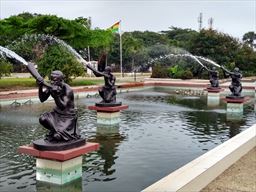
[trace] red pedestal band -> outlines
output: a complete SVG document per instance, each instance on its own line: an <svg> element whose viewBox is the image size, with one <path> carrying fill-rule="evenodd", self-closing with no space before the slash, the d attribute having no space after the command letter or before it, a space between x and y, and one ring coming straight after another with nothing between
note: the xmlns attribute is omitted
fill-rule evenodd
<svg viewBox="0 0 256 192"><path fill-rule="evenodd" d="M249 100L251 99L249 97L245 97L243 98L239 98L235 99L231 98L225 98L224 101L226 101L228 103L244 103Z"/></svg>
<svg viewBox="0 0 256 192"><path fill-rule="evenodd" d="M87 142L85 145L72 149L61 151L40 151L34 148L33 145L28 145L20 146L18 149L18 153L21 153L33 156L40 158L47 159L62 161L65 161L82 155L90 152L95 151L99 149L99 143L93 143Z"/></svg>
<svg viewBox="0 0 256 192"><path fill-rule="evenodd" d="M88 109L93 110L95 110L101 112L117 112L121 110L128 109L128 105L120 105L122 106L108 107L104 107L92 106L88 106Z"/></svg>

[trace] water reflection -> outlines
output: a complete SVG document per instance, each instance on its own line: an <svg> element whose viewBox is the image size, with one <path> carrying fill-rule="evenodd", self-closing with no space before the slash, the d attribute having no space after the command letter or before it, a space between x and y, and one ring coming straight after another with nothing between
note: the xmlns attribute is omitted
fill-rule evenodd
<svg viewBox="0 0 256 192"><path fill-rule="evenodd" d="M194 96L188 97L190 96L182 96L176 95L172 95L168 97L167 102L171 104L176 104L187 107L195 109L207 109L207 104L205 99L203 98L205 97Z"/></svg>
<svg viewBox="0 0 256 192"><path fill-rule="evenodd" d="M111 167L115 164L115 160L119 157L115 154L118 149L118 147L125 138L124 136L120 135L119 130L119 125L99 125L98 123L95 138L90 140L90 141L99 143L101 148L97 151L100 156L104 161L104 163L102 171L105 175L112 175L115 171L115 169ZM107 180L112 180L116 178L112 178L108 177Z"/></svg>
<svg viewBox="0 0 256 192"><path fill-rule="evenodd" d="M39 192L81 192L83 191L82 184L82 178L80 178L68 183L67 183L63 185L51 184L50 183L37 181L36 184L36 191Z"/></svg>
<svg viewBox="0 0 256 192"><path fill-rule="evenodd" d="M227 121L241 121L243 118L243 112L228 112L227 111L226 116Z"/></svg>

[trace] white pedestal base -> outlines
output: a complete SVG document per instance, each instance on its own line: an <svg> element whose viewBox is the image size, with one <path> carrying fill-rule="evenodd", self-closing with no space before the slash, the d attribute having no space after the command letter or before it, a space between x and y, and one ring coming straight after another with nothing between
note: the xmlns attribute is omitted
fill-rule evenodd
<svg viewBox="0 0 256 192"><path fill-rule="evenodd" d="M81 156L65 161L61 162L61 161L50 160L38 158L36 160L36 180L41 181L57 184L61 185L69 182L79 178L82 176L82 156Z"/></svg>
<svg viewBox="0 0 256 192"><path fill-rule="evenodd" d="M101 112L97 111L97 123L103 125L112 125L119 124L120 122L120 114L119 110L118 112Z"/></svg>
<svg viewBox="0 0 256 192"><path fill-rule="evenodd" d="M218 92L219 93L212 92L208 92L207 99L207 105L210 106L218 106L220 103L220 93Z"/></svg>
<svg viewBox="0 0 256 192"><path fill-rule="evenodd" d="M243 113L243 103L227 103L227 113Z"/></svg>

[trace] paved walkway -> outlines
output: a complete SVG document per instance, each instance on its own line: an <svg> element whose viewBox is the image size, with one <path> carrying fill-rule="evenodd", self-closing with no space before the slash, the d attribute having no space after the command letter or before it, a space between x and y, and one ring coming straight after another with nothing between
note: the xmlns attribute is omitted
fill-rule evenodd
<svg viewBox="0 0 256 192"><path fill-rule="evenodd" d="M200 192L255 192L256 190L256 147L255 147L234 164L225 171L207 186Z"/></svg>

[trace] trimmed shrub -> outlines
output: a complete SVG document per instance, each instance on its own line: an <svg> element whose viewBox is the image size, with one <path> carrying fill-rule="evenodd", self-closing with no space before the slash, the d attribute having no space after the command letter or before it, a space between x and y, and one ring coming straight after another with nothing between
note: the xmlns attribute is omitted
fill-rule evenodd
<svg viewBox="0 0 256 192"><path fill-rule="evenodd" d="M9 76L13 68L12 64L7 61L7 60L0 58L0 80L1 78L1 77L5 75L5 76Z"/></svg>
<svg viewBox="0 0 256 192"><path fill-rule="evenodd" d="M168 70L167 68L159 64L158 64L153 67L153 68L151 77L154 78L167 78L169 77Z"/></svg>

